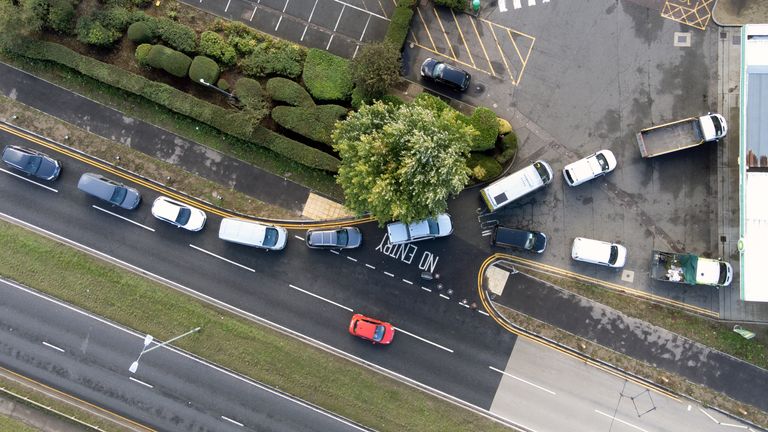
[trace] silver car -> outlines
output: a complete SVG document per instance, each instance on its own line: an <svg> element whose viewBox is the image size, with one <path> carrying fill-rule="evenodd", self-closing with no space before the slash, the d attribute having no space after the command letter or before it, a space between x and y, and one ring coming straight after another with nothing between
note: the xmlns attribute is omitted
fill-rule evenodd
<svg viewBox="0 0 768 432"><path fill-rule="evenodd" d="M132 210L139 206L141 198L140 193L135 189L95 173L84 173L81 177L78 183L78 188L84 192L109 203L127 210Z"/></svg>
<svg viewBox="0 0 768 432"><path fill-rule="evenodd" d="M61 170L61 166L60 162L43 153L29 148L9 145L4 148L2 155L2 160L8 165L29 175L48 181L54 181L59 175Z"/></svg>
<svg viewBox="0 0 768 432"><path fill-rule="evenodd" d="M317 229L307 231L305 239L308 247L318 249L348 249L360 247L362 240L362 235L359 229L355 227L343 227L334 229Z"/></svg>

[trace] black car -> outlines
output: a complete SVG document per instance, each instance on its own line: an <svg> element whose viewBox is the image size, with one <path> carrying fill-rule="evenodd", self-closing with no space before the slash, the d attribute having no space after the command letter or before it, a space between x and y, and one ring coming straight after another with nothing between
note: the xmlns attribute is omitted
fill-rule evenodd
<svg viewBox="0 0 768 432"><path fill-rule="evenodd" d="M359 229L355 227L341 227L343 228L308 230L306 236L306 243L308 247L318 249L348 249L360 247L362 240L362 235Z"/></svg>
<svg viewBox="0 0 768 432"><path fill-rule="evenodd" d="M61 170L61 166L60 162L43 153L24 147L9 145L3 149L2 159L6 164L27 174L44 180L51 181L56 179L59 175Z"/></svg>
<svg viewBox="0 0 768 432"><path fill-rule="evenodd" d="M509 228L502 226L495 226L493 233L491 243L493 246L516 249L526 251L537 253L541 253L545 250L547 242L547 236L541 232Z"/></svg>
<svg viewBox="0 0 768 432"><path fill-rule="evenodd" d="M471 76L469 73L459 68L432 58L427 58L423 63L421 67L421 76L449 86L456 90L463 91L469 87Z"/></svg>

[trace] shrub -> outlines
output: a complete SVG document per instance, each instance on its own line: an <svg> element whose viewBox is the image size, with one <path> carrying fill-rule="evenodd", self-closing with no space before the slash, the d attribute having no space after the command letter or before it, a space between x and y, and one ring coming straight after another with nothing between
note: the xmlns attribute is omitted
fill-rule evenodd
<svg viewBox="0 0 768 432"><path fill-rule="evenodd" d="M75 16L75 10L71 0L52 0L49 7L48 14L48 20L47 24L50 29L58 33L65 34L71 34L74 28Z"/></svg>
<svg viewBox="0 0 768 432"><path fill-rule="evenodd" d="M448 7L456 11L464 11L466 6L466 0L434 0L434 4L440 6Z"/></svg>
<svg viewBox="0 0 768 432"><path fill-rule="evenodd" d="M235 94L238 98L245 106L247 108L254 110L259 110L266 109L267 105L264 95L264 91L258 81L248 78L240 78L235 84Z"/></svg>
<svg viewBox="0 0 768 432"><path fill-rule="evenodd" d="M142 8L146 7L151 4L151 0L132 0L131 2L135 7Z"/></svg>
<svg viewBox="0 0 768 432"><path fill-rule="evenodd" d="M495 157L500 164L504 164L513 159L517 151L517 138L516 133L512 132L502 137L500 141L501 153Z"/></svg>
<svg viewBox="0 0 768 432"><path fill-rule="evenodd" d="M506 135L512 132L512 127L510 123L506 120L501 118L497 118L497 120L499 124L499 135Z"/></svg>
<svg viewBox="0 0 768 432"><path fill-rule="evenodd" d="M405 101L404 101L399 97L395 95L385 94L379 100L387 104L392 105L396 107L405 104Z"/></svg>
<svg viewBox="0 0 768 432"><path fill-rule="evenodd" d="M415 98L413 103L426 109L428 109L437 113L441 113L447 109L453 109L444 101L438 97L425 92L422 92Z"/></svg>
<svg viewBox="0 0 768 432"><path fill-rule="evenodd" d="M174 50L173 49L165 60L163 68L165 71L177 77L183 77L187 76L192 62L191 58L185 54Z"/></svg>
<svg viewBox="0 0 768 432"><path fill-rule="evenodd" d="M362 89L356 86L355 86L351 94L351 100L350 104L354 110L358 110L365 104L370 103L370 99L366 97Z"/></svg>
<svg viewBox="0 0 768 432"><path fill-rule="evenodd" d="M227 91L230 89L230 85L228 81L224 79L219 79L216 85L219 88L225 91Z"/></svg>
<svg viewBox="0 0 768 432"><path fill-rule="evenodd" d="M83 43L99 47L108 47L114 44L122 35L120 32L104 27L101 23L89 16L82 16L77 22L76 29L77 39Z"/></svg>
<svg viewBox="0 0 768 432"><path fill-rule="evenodd" d="M283 102L295 106L300 106L311 107L315 105L314 101L307 91L299 84L289 79L278 77L267 80L266 89L273 101Z"/></svg>
<svg viewBox="0 0 768 432"><path fill-rule="evenodd" d="M195 30L185 25L176 22L167 18L160 18L156 20L157 26L157 36L172 48L186 53L195 54L197 47Z"/></svg>
<svg viewBox="0 0 768 432"><path fill-rule="evenodd" d="M125 31L132 21L133 14L123 7L112 7L105 10L99 11L94 14L95 19L101 23L104 27L121 33Z"/></svg>
<svg viewBox="0 0 768 432"><path fill-rule="evenodd" d="M366 44L357 57L350 62L350 73L353 81L366 98L378 97L384 94L400 79L400 51L391 44L386 42Z"/></svg>
<svg viewBox="0 0 768 432"><path fill-rule="evenodd" d="M152 48L152 44L145 44L147 43L139 45L136 49L135 56L138 64L143 67L146 67L150 66L147 60L147 58Z"/></svg>
<svg viewBox="0 0 768 432"><path fill-rule="evenodd" d="M317 100L342 101L349 99L351 95L353 85L350 74L348 60L319 49L313 48L308 51L304 66L303 75L304 82L309 93Z"/></svg>
<svg viewBox="0 0 768 432"><path fill-rule="evenodd" d="M153 33L148 23L144 21L137 21L132 24L128 27L127 34L127 38L131 41L138 44L143 44L151 42L153 38Z"/></svg>
<svg viewBox="0 0 768 432"><path fill-rule="evenodd" d="M199 83L201 79L207 83L212 85L217 82L220 74L220 69L217 63L213 60L204 56L196 56L192 61L189 70L189 76L192 81Z"/></svg>
<svg viewBox="0 0 768 432"><path fill-rule="evenodd" d="M159 69L163 69L165 63L167 58L172 50L169 48L162 45L153 45L148 53L146 57L146 61L147 65L153 68Z"/></svg>
<svg viewBox="0 0 768 432"><path fill-rule="evenodd" d="M414 12L412 7L396 7L392 17L385 36L385 40L391 44L399 50L401 50L405 42L409 30L412 17Z"/></svg>
<svg viewBox="0 0 768 432"><path fill-rule="evenodd" d="M200 53L204 55L220 61L222 64L229 65L233 65L236 60L236 54L235 49L228 44L222 36L217 33L210 31L204 31L200 37Z"/></svg>
<svg viewBox="0 0 768 432"><path fill-rule="evenodd" d="M304 54L301 48L292 44L282 43L268 43L264 42L255 46L251 54L246 57L241 63L241 68L245 74L254 77L262 77L270 75L278 75L296 78L301 75L304 58Z"/></svg>
<svg viewBox="0 0 768 432"><path fill-rule="evenodd" d="M272 109L271 114L273 120L283 127L296 133L308 138L332 146L331 134L337 121L341 119L347 112L346 108L336 105L320 105L313 107L304 107L278 106Z"/></svg>
<svg viewBox="0 0 768 432"><path fill-rule="evenodd" d="M490 109L484 107L480 107L475 109L472 115L469 119L469 123L480 133L473 138L472 151L481 151L493 148L498 137L499 133L499 125L496 114Z"/></svg>
<svg viewBox="0 0 768 432"><path fill-rule="evenodd" d="M488 181L500 175L502 171L502 166L492 157L482 154L472 152L467 161L467 166L471 169L472 175L474 178L480 181Z"/></svg>

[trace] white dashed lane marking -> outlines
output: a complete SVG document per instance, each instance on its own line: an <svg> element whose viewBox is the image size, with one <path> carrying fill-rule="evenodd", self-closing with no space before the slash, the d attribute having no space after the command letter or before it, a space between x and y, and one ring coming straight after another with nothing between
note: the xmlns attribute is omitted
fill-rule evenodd
<svg viewBox="0 0 768 432"><path fill-rule="evenodd" d="M338 303L313 293L300 288L294 285L290 284L289 285L290 287L294 289L324 301L336 306L344 309L350 311L348 312L353 312L353 309L350 308Z"/></svg>

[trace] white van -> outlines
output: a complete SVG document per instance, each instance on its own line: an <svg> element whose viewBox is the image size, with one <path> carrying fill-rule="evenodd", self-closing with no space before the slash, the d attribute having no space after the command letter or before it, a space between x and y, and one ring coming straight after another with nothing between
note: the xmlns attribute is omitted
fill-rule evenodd
<svg viewBox="0 0 768 432"><path fill-rule="evenodd" d="M225 241L236 243L244 245L272 250L280 250L285 247L287 239L287 231L284 227L265 225L260 223L234 218L223 218L219 230L219 238Z"/></svg>
<svg viewBox="0 0 768 432"><path fill-rule="evenodd" d="M553 172L549 164L544 161L538 160L532 164L508 176L502 178L494 182L480 191L481 195L490 211L494 211L518 199L543 187L550 183L553 177Z"/></svg>
<svg viewBox="0 0 768 432"><path fill-rule="evenodd" d="M620 268L625 265L627 254L627 249L623 246L618 244L592 239L577 237L573 242L571 255L574 260L580 261L616 268Z"/></svg>

